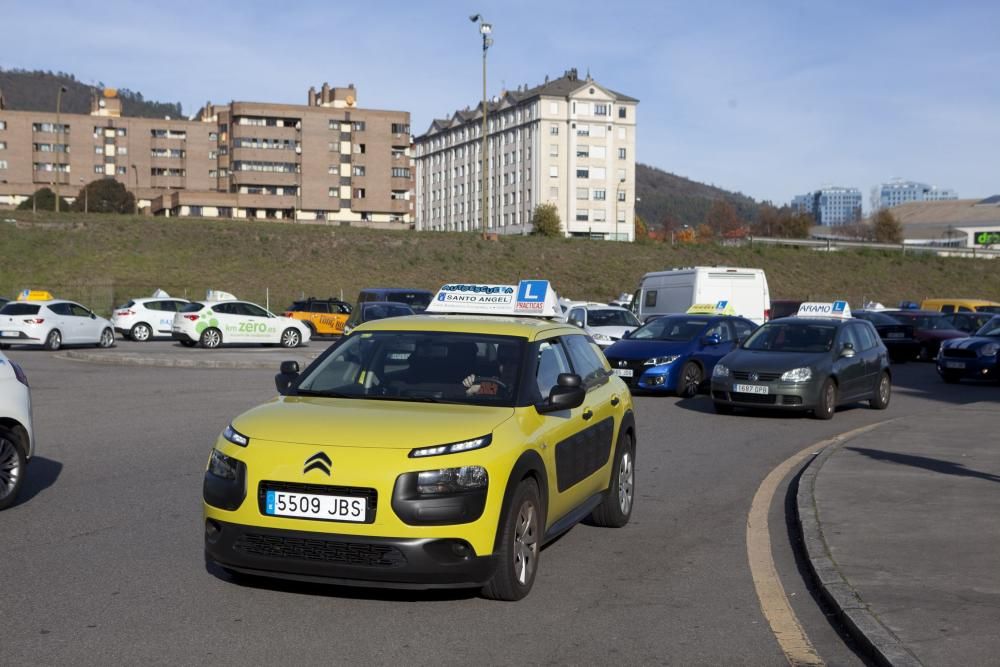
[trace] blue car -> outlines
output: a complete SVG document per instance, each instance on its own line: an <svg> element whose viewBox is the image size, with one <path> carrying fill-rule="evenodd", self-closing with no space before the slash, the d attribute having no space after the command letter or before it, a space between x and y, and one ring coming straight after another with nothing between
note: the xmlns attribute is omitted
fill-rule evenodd
<svg viewBox="0 0 1000 667"><path fill-rule="evenodd" d="M956 383L962 379L1000 379L1000 316L995 316L972 336L965 338L955 338L942 341L937 358L937 369L944 382Z"/></svg>
<svg viewBox="0 0 1000 667"><path fill-rule="evenodd" d="M624 338L605 349L605 353L614 373L623 379L633 391L672 392L684 397L693 397L711 375L716 362L734 349L758 327L755 323L741 317L722 315L677 314L664 316L647 322Z"/></svg>

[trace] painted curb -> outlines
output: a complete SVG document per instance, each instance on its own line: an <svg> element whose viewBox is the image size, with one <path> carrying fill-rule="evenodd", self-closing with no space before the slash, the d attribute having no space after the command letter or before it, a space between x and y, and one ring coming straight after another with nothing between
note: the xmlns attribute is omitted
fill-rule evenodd
<svg viewBox="0 0 1000 667"><path fill-rule="evenodd" d="M851 635L879 665L898 667L922 667L923 665L877 617L843 575L834 560L825 539L815 497L815 483L824 463L845 443L854 438L849 438L829 445L825 448L807 464L800 476L796 495L797 517L805 550L814 579L822 596L836 613L837 617Z"/></svg>
<svg viewBox="0 0 1000 667"><path fill-rule="evenodd" d="M270 359L253 360L219 359L206 358L202 359L149 357L130 353L120 353L112 354L73 350L67 350L56 355L61 358L84 362L118 366L127 366L173 368L216 369L276 369L280 362ZM319 353L309 355L302 359L308 365Z"/></svg>

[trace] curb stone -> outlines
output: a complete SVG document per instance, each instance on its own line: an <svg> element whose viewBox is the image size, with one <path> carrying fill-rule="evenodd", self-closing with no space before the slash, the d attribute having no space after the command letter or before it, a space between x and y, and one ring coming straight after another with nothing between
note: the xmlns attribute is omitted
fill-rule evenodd
<svg viewBox="0 0 1000 667"><path fill-rule="evenodd" d="M924 667L922 663L903 644L876 616L842 574L833 559L824 537L814 494L816 479L825 461L844 444L845 440L828 446L822 450L807 464L800 477L796 498L798 520L810 569L822 595L835 611L838 618L851 635L879 665L898 667Z"/></svg>

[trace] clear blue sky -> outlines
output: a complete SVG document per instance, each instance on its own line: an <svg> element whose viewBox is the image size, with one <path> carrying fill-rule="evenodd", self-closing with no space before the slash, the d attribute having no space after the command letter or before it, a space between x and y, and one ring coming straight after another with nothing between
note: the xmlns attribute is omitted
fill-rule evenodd
<svg viewBox="0 0 1000 667"><path fill-rule="evenodd" d="M181 102L189 115L207 101L247 100L304 103L308 86L357 84L361 106L411 111L414 133L424 132L432 118L475 103L481 94L480 36L467 16L481 11L494 26L495 44L489 52L489 91L537 84L574 66L608 87L640 99L638 160L672 172L779 203L825 184L860 187L867 201L871 186L897 176L955 188L963 198L1000 194L1000 32L1000 3L899 1L697 2L547 2L515 0L504 2L402 2L270 1L145 3L110 0L94 4L70 1L40 0L6 3L3 23L32 29L6 31L0 66L69 71L81 80L141 91L147 98Z"/></svg>

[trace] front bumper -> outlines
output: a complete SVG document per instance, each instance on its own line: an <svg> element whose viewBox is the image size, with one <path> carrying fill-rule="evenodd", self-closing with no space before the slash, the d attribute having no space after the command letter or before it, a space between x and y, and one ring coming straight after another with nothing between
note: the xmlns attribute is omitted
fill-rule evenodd
<svg viewBox="0 0 1000 667"><path fill-rule="evenodd" d="M822 383L814 380L802 383L780 382L770 382L763 385L767 387L768 394L747 393L734 391L734 384L748 384L726 379L722 380L713 378L711 385L711 395L715 402L736 407L759 408L770 408L790 410L804 410L813 409L819 405Z"/></svg>
<svg viewBox="0 0 1000 667"><path fill-rule="evenodd" d="M417 589L478 587L490 580L496 569L495 556L477 556L469 543L459 538L394 538L309 532L240 525L206 518L205 529L205 555L207 561L238 572L287 579L345 585Z"/></svg>
<svg viewBox="0 0 1000 667"><path fill-rule="evenodd" d="M942 376L946 374L966 379L1000 379L1000 363L997 356L991 357L977 357L971 358L962 358L940 357L936 360L936 366L938 373Z"/></svg>
<svg viewBox="0 0 1000 667"><path fill-rule="evenodd" d="M632 378L619 376L633 391L670 393L675 391L680 377L680 369L684 366L684 361L680 359L671 363L657 366L648 366L644 364L644 360L632 361L625 361L626 367L633 372ZM619 367L619 362L612 359L611 363L613 371Z"/></svg>

